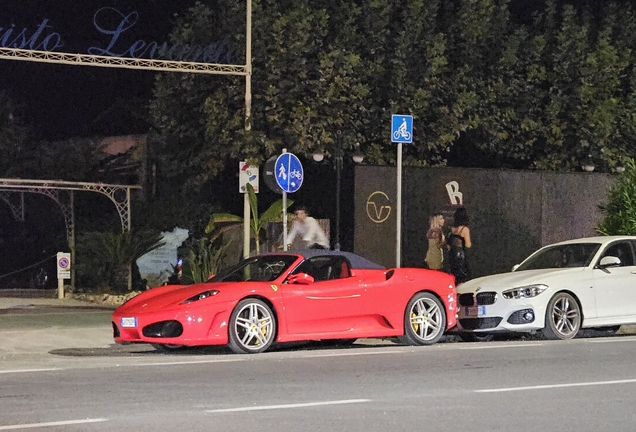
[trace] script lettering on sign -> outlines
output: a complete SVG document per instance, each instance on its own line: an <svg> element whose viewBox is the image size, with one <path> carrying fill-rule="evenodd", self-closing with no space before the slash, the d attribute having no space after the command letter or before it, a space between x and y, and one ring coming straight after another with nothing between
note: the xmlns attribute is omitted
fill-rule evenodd
<svg viewBox="0 0 636 432"><path fill-rule="evenodd" d="M139 17L138 12L132 12L126 15L111 7L106 7L98 10L94 15L93 22L96 29L101 33L109 37L108 42L105 47L92 46L88 50L88 54L108 56L158 59L176 61L212 63L230 62L231 58L229 46L226 41L213 44L204 47L197 45L190 45L178 43L169 44L165 42L161 44L155 41L149 42L138 40L131 43L126 41L123 35L137 24ZM111 27L99 23L103 22L110 22L118 20L118 25Z"/></svg>
<svg viewBox="0 0 636 432"><path fill-rule="evenodd" d="M451 205L457 206L458 204L459 206L463 205L463 193L459 191L459 183L456 181L451 181L445 185L450 201Z"/></svg>
<svg viewBox="0 0 636 432"><path fill-rule="evenodd" d="M105 7L98 10L93 17L93 23L97 31L106 37L104 43L89 47L87 53L93 55L115 57L128 57L137 59L166 60L184 62L209 63L218 63L231 64L232 50L227 40L223 40L206 46L164 42L138 40L132 40L126 37L131 34L130 30L136 25L140 17L137 11L125 14L112 7ZM33 29L26 27L20 29L14 24L3 27L0 21L0 47L51 52L58 50L64 46L63 38L59 33L55 32L48 19L43 19L37 28Z"/></svg>
<svg viewBox="0 0 636 432"><path fill-rule="evenodd" d="M61 34L51 31L52 27L48 25L49 19L44 19L36 29L32 31L25 27L18 31L14 23L7 27L0 27L0 46L6 48L25 49L47 51L53 51L63 46Z"/></svg>

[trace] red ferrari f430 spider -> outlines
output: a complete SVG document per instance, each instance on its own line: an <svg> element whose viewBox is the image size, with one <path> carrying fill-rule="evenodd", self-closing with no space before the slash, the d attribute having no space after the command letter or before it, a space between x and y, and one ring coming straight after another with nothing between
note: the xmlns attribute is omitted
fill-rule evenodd
<svg viewBox="0 0 636 432"><path fill-rule="evenodd" d="M270 253L247 258L231 268L221 271L206 282L190 285L173 285L154 288L137 295L114 311L112 321L115 341L119 343L148 343L163 351L187 346L228 345L235 353L258 353L266 351L274 343L311 340L329 340L354 341L359 338L382 337L398 337L403 343L411 345L430 345L438 342L444 333L456 324L456 291L453 276L442 272L418 268L385 268L353 253L321 250L309 250L298 252Z"/></svg>

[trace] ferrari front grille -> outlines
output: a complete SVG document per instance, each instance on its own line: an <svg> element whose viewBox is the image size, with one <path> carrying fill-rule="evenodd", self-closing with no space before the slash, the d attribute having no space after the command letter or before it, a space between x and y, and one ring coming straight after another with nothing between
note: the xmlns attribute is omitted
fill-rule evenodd
<svg viewBox="0 0 636 432"><path fill-rule="evenodd" d="M116 338L120 337L120 331L116 324L113 322L111 322L113 330L113 337Z"/></svg>
<svg viewBox="0 0 636 432"><path fill-rule="evenodd" d="M179 321L173 320L165 321L158 322L148 325L143 328L142 333L145 337L162 338L172 338L181 336L183 332L183 327Z"/></svg>

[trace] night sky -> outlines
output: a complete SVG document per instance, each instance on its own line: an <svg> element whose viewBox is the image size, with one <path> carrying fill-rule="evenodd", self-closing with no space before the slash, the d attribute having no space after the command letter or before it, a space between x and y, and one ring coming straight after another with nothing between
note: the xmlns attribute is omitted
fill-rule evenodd
<svg viewBox="0 0 636 432"><path fill-rule="evenodd" d="M0 59L0 90L4 91L24 108L23 115L32 124L39 138L50 140L81 136L114 135L145 132L148 126L144 121L130 114L131 110L142 111L150 98L155 72L84 66L70 66ZM115 8L124 16L136 11L139 15L137 23L120 36L121 47L131 46L136 40L166 42L176 16L194 4L196 0L84 0L3 0L0 4L0 45L17 38L24 28L27 41L34 41L36 49L51 48L57 43L57 36L50 34L57 33L63 46L54 51L87 54L90 47L107 48L112 36L100 33L94 22L95 13L103 7ZM107 11L98 16L98 24L105 29L115 29L119 22L117 12ZM33 37L45 20L45 26L35 41ZM11 33L6 35L13 24Z"/></svg>

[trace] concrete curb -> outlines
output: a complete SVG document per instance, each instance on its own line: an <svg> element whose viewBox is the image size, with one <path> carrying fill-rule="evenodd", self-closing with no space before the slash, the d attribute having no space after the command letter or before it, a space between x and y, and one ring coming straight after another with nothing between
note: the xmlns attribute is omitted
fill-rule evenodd
<svg viewBox="0 0 636 432"><path fill-rule="evenodd" d="M79 294L67 293L63 299L57 299L57 290L0 290L0 309L12 309L29 306L53 306L64 307L93 306L106 307L114 309L140 292L133 292L119 295L103 294Z"/></svg>

